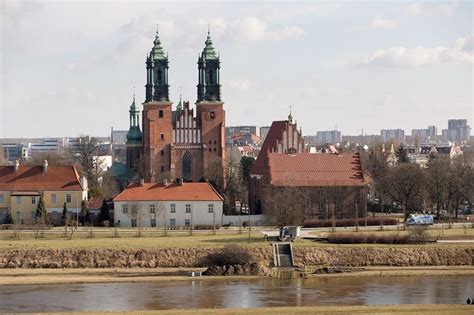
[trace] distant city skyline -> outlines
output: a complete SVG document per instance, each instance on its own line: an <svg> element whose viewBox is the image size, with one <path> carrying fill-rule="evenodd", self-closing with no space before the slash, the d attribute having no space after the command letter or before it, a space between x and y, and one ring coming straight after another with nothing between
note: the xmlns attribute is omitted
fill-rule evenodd
<svg viewBox="0 0 474 315"><path fill-rule="evenodd" d="M222 64L221 79L227 126L238 125L269 126L273 120L286 120L290 107L304 135L313 135L322 130L333 130L336 125L343 135L379 134L382 129L404 129L408 135L414 129L435 125L439 132L446 128L448 119L467 119L470 126L474 125L473 107L474 101L473 91L474 37L472 28L474 4L470 1L371 3L335 2L219 3L180 2L176 3L89 2L79 3L32 1L3 1L1 13L2 20L1 41L0 138L77 136L81 134L108 136L112 125L115 129L128 129L128 112L135 86L137 103L144 102L146 77L145 57L152 47L155 30L158 23L163 47L169 53L171 97L176 106L180 93L192 103L196 100L197 57L204 45L207 29L210 24L214 45L221 55Z"/></svg>

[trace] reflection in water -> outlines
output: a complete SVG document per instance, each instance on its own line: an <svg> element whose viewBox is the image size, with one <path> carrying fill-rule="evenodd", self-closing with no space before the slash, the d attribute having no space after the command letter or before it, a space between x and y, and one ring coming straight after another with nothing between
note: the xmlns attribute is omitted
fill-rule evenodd
<svg viewBox="0 0 474 315"><path fill-rule="evenodd" d="M347 305L384 304L424 304L455 303L464 304L468 297L474 297L474 277L423 277L371 277L349 278L297 279L269 279L202 281L198 280L143 283L111 283L97 284L0 286L0 311L17 312L88 311L140 310L183 308L223 308L277 306Z"/></svg>

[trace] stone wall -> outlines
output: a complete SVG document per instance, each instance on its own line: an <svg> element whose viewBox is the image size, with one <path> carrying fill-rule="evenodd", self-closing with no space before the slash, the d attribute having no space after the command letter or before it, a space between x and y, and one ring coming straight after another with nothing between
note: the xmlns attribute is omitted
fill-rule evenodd
<svg viewBox="0 0 474 315"><path fill-rule="evenodd" d="M210 252L220 249L186 249L173 248L169 249L146 249L126 250L104 249L48 249L8 250L0 252L0 268L145 268L168 267L204 267L201 262L202 258ZM435 247L345 247L323 248L312 247L314 248L298 248L294 249L295 264L299 266L323 264L336 261L341 267L358 266L415 266L474 265L474 248L470 247L443 248ZM271 247L252 248L251 253L253 260L271 266L272 258Z"/></svg>

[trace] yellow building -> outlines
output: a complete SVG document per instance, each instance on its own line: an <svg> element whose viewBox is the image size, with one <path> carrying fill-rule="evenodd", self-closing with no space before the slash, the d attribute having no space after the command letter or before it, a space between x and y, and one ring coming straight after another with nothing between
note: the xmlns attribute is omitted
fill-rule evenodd
<svg viewBox="0 0 474 315"><path fill-rule="evenodd" d="M16 223L25 224L30 224L34 223L36 210L40 196L43 196L46 208L49 216L52 223L57 223L61 220L64 202L73 217L80 212L82 200L87 200L87 182L83 176L81 178L74 166L48 166L47 160L42 166L35 166L19 165L18 162L13 166L0 166L0 223L2 222L7 212L11 212L12 217Z"/></svg>

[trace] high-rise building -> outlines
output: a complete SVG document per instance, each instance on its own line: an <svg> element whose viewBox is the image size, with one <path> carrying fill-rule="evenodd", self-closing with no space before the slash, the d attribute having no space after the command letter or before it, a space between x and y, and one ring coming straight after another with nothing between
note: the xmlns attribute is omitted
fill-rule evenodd
<svg viewBox="0 0 474 315"><path fill-rule="evenodd" d="M225 113L221 96L220 73L220 58L213 46L210 33L208 33L204 48L198 59L198 72L197 99L195 108L191 108L189 101L183 101L180 96L179 102L174 110L169 94L168 71L169 67L168 56L161 45L161 41L157 31L153 47L146 60L147 78L145 101L142 112L142 132L138 120L140 112L135 103L135 98L130 107L130 128L127 135L127 165L132 168L137 168L137 162L142 160L150 176L156 180L166 178L181 178L196 181L202 178L205 169L211 164L221 163L225 157Z"/></svg>
<svg viewBox="0 0 474 315"><path fill-rule="evenodd" d="M468 141L470 137L470 132L471 128L470 127L467 123L467 119L449 119L448 122L448 129L443 129L442 136L443 134L443 140L450 141Z"/></svg>
<svg viewBox="0 0 474 315"><path fill-rule="evenodd" d="M271 127L269 126L264 126L259 128L259 133L260 133L259 135L262 141L264 141Z"/></svg>
<svg viewBox="0 0 474 315"><path fill-rule="evenodd" d="M405 141L405 134L404 130L400 129L383 129L385 130L381 130L381 134L382 140L383 142L387 142L391 140L398 142L404 143Z"/></svg>
<svg viewBox="0 0 474 315"><path fill-rule="evenodd" d="M336 130L332 130L330 131L317 131L317 135L316 136L318 145L319 144L324 144L329 143L334 144L342 141L342 136L340 131Z"/></svg>

